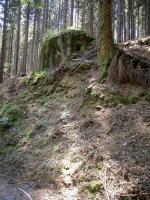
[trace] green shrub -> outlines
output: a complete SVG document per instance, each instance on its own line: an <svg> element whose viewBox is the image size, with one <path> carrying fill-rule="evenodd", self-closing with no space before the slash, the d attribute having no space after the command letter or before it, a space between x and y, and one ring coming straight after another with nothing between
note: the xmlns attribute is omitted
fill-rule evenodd
<svg viewBox="0 0 150 200"><path fill-rule="evenodd" d="M39 124L35 124L34 126L30 127L26 130L26 133L27 139L31 139L32 138L37 134L38 134L42 132L43 133L46 129L48 125L48 121L44 120L43 119L40 123L39 121Z"/></svg>
<svg viewBox="0 0 150 200"><path fill-rule="evenodd" d="M131 196L127 196L122 199L124 200L133 200L133 197Z"/></svg>
<svg viewBox="0 0 150 200"><path fill-rule="evenodd" d="M145 97L144 99L149 102L150 102L150 93L148 93Z"/></svg>
<svg viewBox="0 0 150 200"><path fill-rule="evenodd" d="M7 117L11 122L15 122L21 118L22 118L24 114L22 109L17 105L9 103L7 104L5 104L0 113L0 117Z"/></svg>
<svg viewBox="0 0 150 200"><path fill-rule="evenodd" d="M48 77L48 73L45 71L34 71L31 75L31 77L27 80L27 84L30 86L38 84L41 80L46 79Z"/></svg>
<svg viewBox="0 0 150 200"><path fill-rule="evenodd" d="M29 94L30 93L26 90L25 90L23 91L19 94L20 99L21 98L24 98L28 96Z"/></svg>
<svg viewBox="0 0 150 200"><path fill-rule="evenodd" d="M139 93L139 97L143 97L147 95L147 92L144 90L143 90Z"/></svg>
<svg viewBox="0 0 150 200"><path fill-rule="evenodd" d="M138 97L134 96L118 96L118 98L119 102L125 105L129 105L134 104L138 101Z"/></svg>
<svg viewBox="0 0 150 200"><path fill-rule="evenodd" d="M5 104L0 112L0 131L3 131L8 129L9 128L16 122L24 117L24 111L17 105L10 103L6 103L8 104Z"/></svg>
<svg viewBox="0 0 150 200"><path fill-rule="evenodd" d="M0 131L4 131L11 127L12 124L8 117L7 117L3 116L5 117L0 117Z"/></svg>

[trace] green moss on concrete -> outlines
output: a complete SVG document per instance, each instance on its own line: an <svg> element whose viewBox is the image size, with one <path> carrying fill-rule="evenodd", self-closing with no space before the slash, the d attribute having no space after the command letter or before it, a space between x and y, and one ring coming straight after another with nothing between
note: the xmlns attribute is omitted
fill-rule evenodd
<svg viewBox="0 0 150 200"><path fill-rule="evenodd" d="M45 40L43 43L42 50L41 51L42 63L42 67L43 69L47 69L48 68L49 58L50 50L49 45L50 47L49 42L49 41L50 40L46 39Z"/></svg>
<svg viewBox="0 0 150 200"><path fill-rule="evenodd" d="M76 30L68 30L55 34L50 34L48 33L46 37L44 39L42 48L41 52L42 64L42 68L45 69L51 69L51 70L58 66L65 58L75 52L80 51L84 51L87 46L95 39L84 31Z"/></svg>

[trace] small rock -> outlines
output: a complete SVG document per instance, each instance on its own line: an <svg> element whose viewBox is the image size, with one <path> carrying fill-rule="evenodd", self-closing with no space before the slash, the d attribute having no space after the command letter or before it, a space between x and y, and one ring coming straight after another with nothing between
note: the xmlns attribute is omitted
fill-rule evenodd
<svg viewBox="0 0 150 200"><path fill-rule="evenodd" d="M76 94L76 90L69 90L67 94L67 97L70 98L74 98Z"/></svg>
<svg viewBox="0 0 150 200"><path fill-rule="evenodd" d="M103 110L102 109L102 107L100 106L96 106L96 110L99 111Z"/></svg>

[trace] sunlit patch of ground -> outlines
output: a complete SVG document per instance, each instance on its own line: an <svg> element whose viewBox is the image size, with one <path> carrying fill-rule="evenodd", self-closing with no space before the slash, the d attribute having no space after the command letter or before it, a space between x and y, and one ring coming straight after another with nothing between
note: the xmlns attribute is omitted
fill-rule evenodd
<svg viewBox="0 0 150 200"><path fill-rule="evenodd" d="M126 87L115 90L111 90L104 84L99 83L99 69L95 67L92 69L86 69L80 78L72 79L79 84L70 83L68 88L68 82L63 86L58 85L57 90L52 94L44 87L46 94L41 95L41 87L39 92L37 86L34 90L21 89L21 96L18 103L16 99L16 93L13 93L16 104L22 102L26 106L27 112L27 117L6 132L1 139L1 166L11 173L0 180L1 194L9 194L12 190L12 196L20 194L20 191L16 190L19 186L32 196L32 200L86 200L90 199L95 200L101 200L117 198L128 198L128 194L138 198L146 198L143 194L149 195L150 188L149 177L150 128L150 109L149 102L145 100L145 92L140 87L139 92L135 92L135 87ZM9 176L15 175L17 181L10 186L9 183ZM8 94L4 94L5 98L10 98ZM17 196L16 200L23 200ZM3 89L4 93L8 93L8 91ZM31 98L26 100L27 96ZM6 179L6 183L2 180Z"/></svg>

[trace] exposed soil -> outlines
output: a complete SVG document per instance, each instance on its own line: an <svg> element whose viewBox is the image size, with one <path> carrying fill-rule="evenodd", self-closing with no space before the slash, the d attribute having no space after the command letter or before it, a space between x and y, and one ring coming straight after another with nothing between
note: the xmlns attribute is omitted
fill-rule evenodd
<svg viewBox="0 0 150 200"><path fill-rule="evenodd" d="M42 82L28 86L24 84L24 80L15 81L13 89L10 89L10 85L5 83L1 86L0 91L3 91L1 99L2 105L8 100L25 105L26 116L21 123L15 125L2 134L1 139L1 144L0 165L7 173L0 173L0 199L5 200L24 200L29 199L18 187L27 192L33 200L85 200L92 199L96 200L115 199L150 199L150 104L145 97L149 92L141 87L128 85L115 89L99 82L99 71L96 65L90 63L85 65L85 60L83 64L76 70L72 72L65 71L62 80L60 79L54 89L53 85L42 85ZM91 186L94 182L98 182L98 187L91 190ZM72 61L68 66L73 64Z"/></svg>

